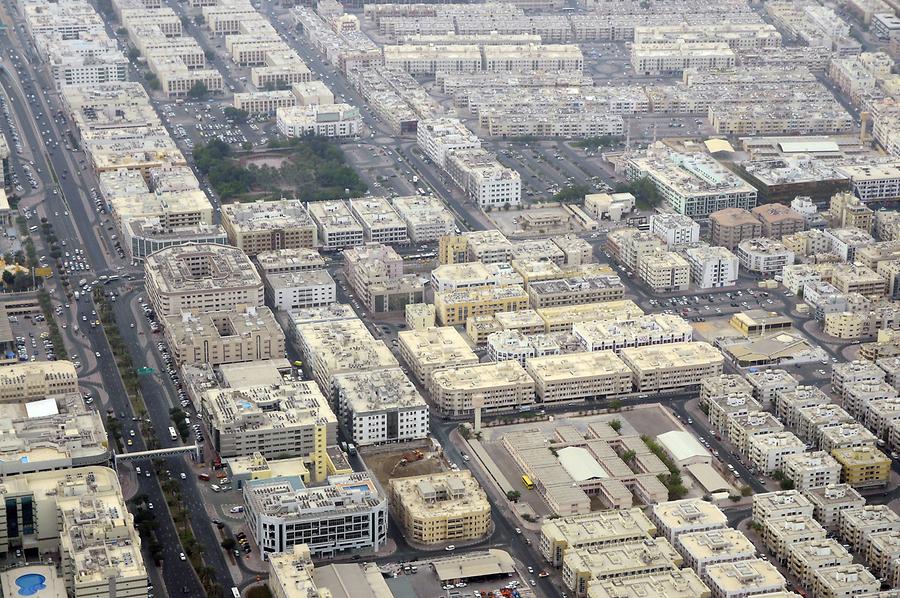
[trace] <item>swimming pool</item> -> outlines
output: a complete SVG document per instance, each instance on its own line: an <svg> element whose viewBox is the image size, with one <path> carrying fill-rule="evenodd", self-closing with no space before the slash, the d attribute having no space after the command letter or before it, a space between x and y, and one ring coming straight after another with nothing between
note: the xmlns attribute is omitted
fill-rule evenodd
<svg viewBox="0 0 900 598"><path fill-rule="evenodd" d="M46 588L45 582L47 578L43 575L35 573L29 573L16 578L16 584L19 588L18 595L23 596L31 596Z"/></svg>

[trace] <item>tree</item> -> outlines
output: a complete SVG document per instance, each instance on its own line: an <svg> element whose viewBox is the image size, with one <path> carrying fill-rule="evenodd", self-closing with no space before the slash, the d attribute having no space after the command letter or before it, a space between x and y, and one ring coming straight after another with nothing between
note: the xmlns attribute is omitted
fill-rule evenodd
<svg viewBox="0 0 900 598"><path fill-rule="evenodd" d="M622 407L623 404L621 399L613 399L610 400L608 409L611 411L619 411Z"/></svg>
<svg viewBox="0 0 900 598"><path fill-rule="evenodd" d="M200 14L199 14L194 17L194 23L199 26L204 24L205 23L205 19L204 15Z"/></svg>
<svg viewBox="0 0 900 598"><path fill-rule="evenodd" d="M8 286L12 286L15 280L15 276L12 272L8 270L4 270L2 274L2 279L4 283Z"/></svg>
<svg viewBox="0 0 900 598"><path fill-rule="evenodd" d="M253 146L251 142L250 141L246 141L241 144L241 148L246 151L248 151L252 150Z"/></svg>
<svg viewBox="0 0 900 598"><path fill-rule="evenodd" d="M193 85L188 92L188 96L192 98L199 99L203 99L208 95L209 91L208 87L205 83L201 81L196 81Z"/></svg>
<svg viewBox="0 0 900 598"><path fill-rule="evenodd" d="M135 48L130 48L128 51L128 57L130 61L133 61L140 57L140 52Z"/></svg>
<svg viewBox="0 0 900 598"><path fill-rule="evenodd" d="M636 452L633 450L626 450L622 455L622 460L627 463L632 461L634 460L636 456Z"/></svg>
<svg viewBox="0 0 900 598"><path fill-rule="evenodd" d="M236 547L236 543L235 539L231 537L227 537L222 540L220 544L222 548L227 551L231 551Z"/></svg>
<svg viewBox="0 0 900 598"><path fill-rule="evenodd" d="M517 502L520 497L521 497L521 493L517 490L511 490L506 493L506 495L507 499L512 502Z"/></svg>
<svg viewBox="0 0 900 598"><path fill-rule="evenodd" d="M242 124L246 122L248 118L249 114L246 110L240 109L230 106L223 109L223 113L226 119L233 121L235 123Z"/></svg>
<svg viewBox="0 0 900 598"><path fill-rule="evenodd" d="M13 284L13 290L19 292L31 289L33 280L32 275L28 272L20 272L15 273Z"/></svg>
<svg viewBox="0 0 900 598"><path fill-rule="evenodd" d="M621 430L622 426L621 422L617 419L612 419L614 420L609 421L609 425L612 429L618 433Z"/></svg>
<svg viewBox="0 0 900 598"><path fill-rule="evenodd" d="M648 209L654 207L661 201L661 197L654 184L647 176L630 183L623 183L616 186L615 192L625 192L633 194L641 208Z"/></svg>
<svg viewBox="0 0 900 598"><path fill-rule="evenodd" d="M584 185L567 185L552 197L553 201L564 203L582 201L586 195L590 193L591 189Z"/></svg>

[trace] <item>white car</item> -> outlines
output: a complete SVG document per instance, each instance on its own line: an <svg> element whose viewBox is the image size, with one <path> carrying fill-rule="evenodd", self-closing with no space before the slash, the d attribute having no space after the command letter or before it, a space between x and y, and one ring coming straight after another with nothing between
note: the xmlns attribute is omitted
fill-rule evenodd
<svg viewBox="0 0 900 598"><path fill-rule="evenodd" d="M180 560L185 561L186 561L186 555L182 552L180 552L179 555Z"/></svg>

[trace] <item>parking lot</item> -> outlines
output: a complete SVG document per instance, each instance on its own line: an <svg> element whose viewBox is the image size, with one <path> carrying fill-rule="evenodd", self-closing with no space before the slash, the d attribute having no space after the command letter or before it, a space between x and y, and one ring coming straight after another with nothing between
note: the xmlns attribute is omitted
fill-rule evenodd
<svg viewBox="0 0 900 598"><path fill-rule="evenodd" d="M55 348L49 337L49 332L43 314L32 315L26 314L17 316L13 315L8 316L11 330L15 341L16 347L15 351L4 356L9 360L14 359L22 361L56 360Z"/></svg>

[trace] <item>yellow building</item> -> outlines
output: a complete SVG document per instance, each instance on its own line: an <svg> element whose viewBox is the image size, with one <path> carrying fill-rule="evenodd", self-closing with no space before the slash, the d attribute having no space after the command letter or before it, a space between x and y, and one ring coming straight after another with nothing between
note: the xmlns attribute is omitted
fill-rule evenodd
<svg viewBox="0 0 900 598"><path fill-rule="evenodd" d="M868 446L833 449L831 453L834 458L842 467L841 476L841 481L855 488L885 487L888 483L891 469L891 459L876 448Z"/></svg>
<svg viewBox="0 0 900 598"><path fill-rule="evenodd" d="M489 315L500 312L509 311L515 311L528 308L529 304L529 298L522 285L509 285L483 288L475 288L455 291L439 292L435 293L434 301L438 322L445 326L464 325L469 317L483 315Z"/></svg>
<svg viewBox="0 0 900 598"><path fill-rule="evenodd" d="M446 235L439 238L439 260L440 264L454 264L467 261L467 251L468 243L466 237L459 235Z"/></svg>
<svg viewBox="0 0 900 598"><path fill-rule="evenodd" d="M479 540L491 530L491 509L486 494L468 470L392 479L389 488L390 502L408 539L415 543L431 545L446 542Z"/></svg>
<svg viewBox="0 0 900 598"><path fill-rule="evenodd" d="M790 329L792 325L791 319L776 312L768 312L764 310L750 310L745 312L741 312L733 315L729 322L732 327L739 331L745 336L750 336Z"/></svg>
<svg viewBox="0 0 900 598"><path fill-rule="evenodd" d="M536 311L543 320L545 325L545 332L551 332L570 331L573 323L597 320L622 319L629 319L645 315L642 309L630 299L622 299L622 300L567 306L541 308Z"/></svg>

